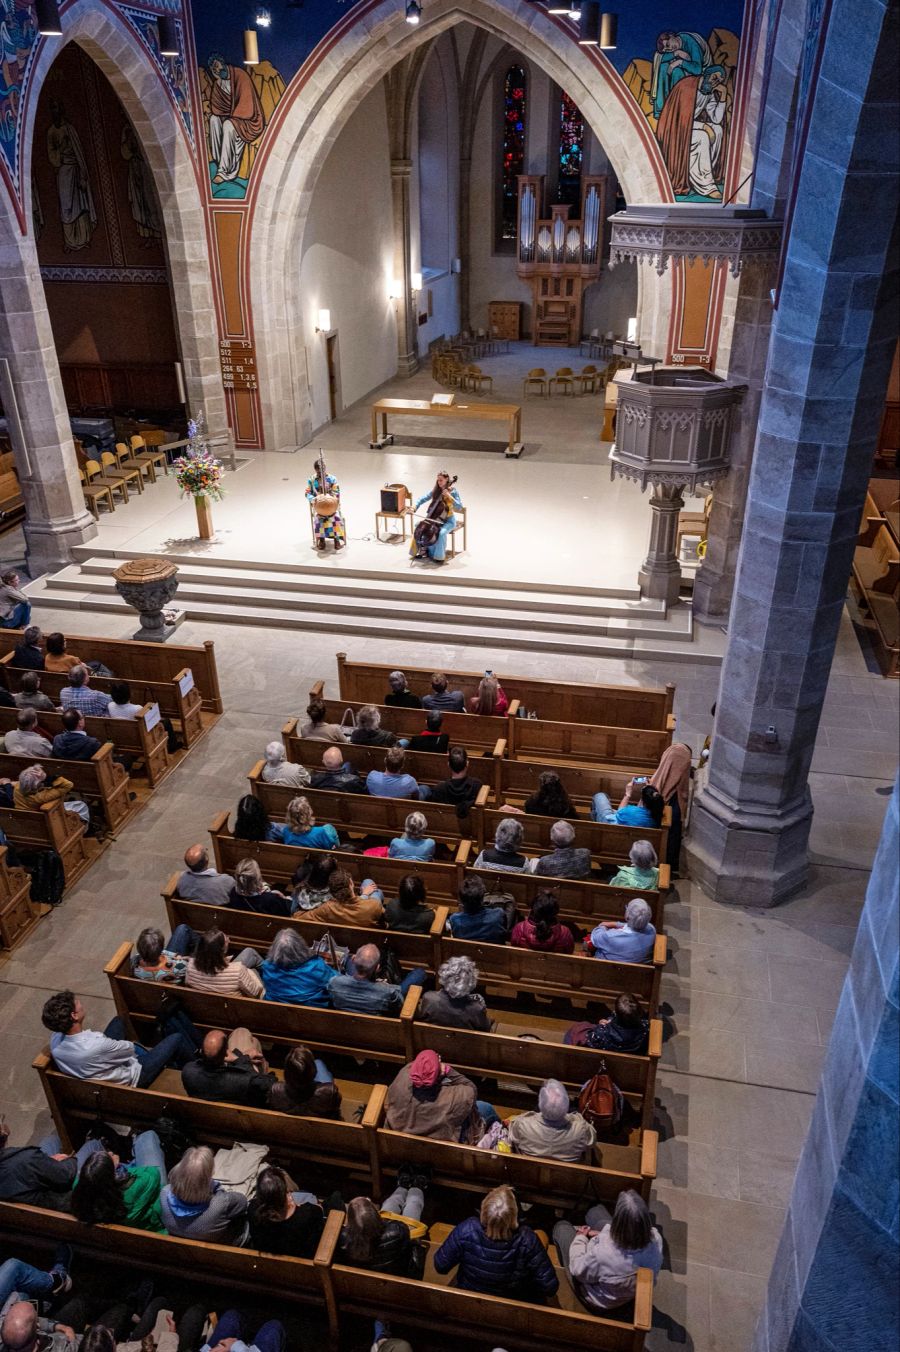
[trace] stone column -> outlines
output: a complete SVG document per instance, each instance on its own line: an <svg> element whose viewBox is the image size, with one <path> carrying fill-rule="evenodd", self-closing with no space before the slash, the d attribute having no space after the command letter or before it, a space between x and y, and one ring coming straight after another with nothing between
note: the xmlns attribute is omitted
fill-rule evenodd
<svg viewBox="0 0 900 1352"><path fill-rule="evenodd" d="M781 1238L770 1276L765 1308L756 1331L752 1352L801 1352L805 1349L885 1349L895 1343L898 1325L898 1220L897 1161L900 1150L897 1046L900 1029L898 1014L898 930L900 918L897 860L900 849L900 805L895 784L867 892L845 985L841 994L808 1135L801 1154Z"/></svg>
<svg viewBox="0 0 900 1352"><path fill-rule="evenodd" d="M392 158L390 163L394 229L394 274L401 286L401 295L395 302L397 309L398 375L411 376L418 370L417 321L412 295L410 192L411 159L406 158Z"/></svg>
<svg viewBox="0 0 900 1352"><path fill-rule="evenodd" d="M71 549L97 535L95 520L85 508L56 351L34 244L31 240L12 241L8 237L0 246L0 357L8 361L10 381L3 397L6 412L10 438L26 508L25 533L27 566L32 576L61 568L72 559Z"/></svg>
<svg viewBox="0 0 900 1352"><path fill-rule="evenodd" d="M894 239L898 208L900 123L893 46L897 39L898 11L877 0L863 11L837 0L831 11L796 194L763 395L707 784L695 801L688 845L692 874L716 899L773 906L805 883L812 804L807 779L843 607L896 337L897 260Z"/></svg>
<svg viewBox="0 0 900 1352"><path fill-rule="evenodd" d="M681 579L681 571L676 552L677 531L679 514L684 508L682 484L653 484L651 491L650 503L651 513L651 527L649 549L639 572L639 579L642 595L664 600L668 605L678 601Z"/></svg>

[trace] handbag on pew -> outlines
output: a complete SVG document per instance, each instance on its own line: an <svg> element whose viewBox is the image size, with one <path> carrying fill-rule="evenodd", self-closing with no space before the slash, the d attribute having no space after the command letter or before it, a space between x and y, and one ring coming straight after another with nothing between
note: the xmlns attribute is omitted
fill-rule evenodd
<svg viewBox="0 0 900 1352"><path fill-rule="evenodd" d="M578 1098L578 1110L588 1123L594 1126L599 1134L614 1131L622 1118L625 1102L623 1095L608 1073L605 1060L600 1062L600 1068L583 1086Z"/></svg>
<svg viewBox="0 0 900 1352"><path fill-rule="evenodd" d="M507 929L510 933L518 920L515 898L509 893L498 889L484 894L484 907L499 907L503 909Z"/></svg>
<svg viewBox="0 0 900 1352"><path fill-rule="evenodd" d="M396 953L386 942L382 948L382 955L376 975L376 979L398 986L403 980L403 972Z"/></svg>
<svg viewBox="0 0 900 1352"><path fill-rule="evenodd" d="M355 729L357 725L355 712L352 708L348 707L343 714L340 725L341 730L351 730Z"/></svg>
<svg viewBox="0 0 900 1352"><path fill-rule="evenodd" d="M310 946L311 955L321 957L339 973L345 972L350 951L348 946L339 946L330 931L327 931Z"/></svg>

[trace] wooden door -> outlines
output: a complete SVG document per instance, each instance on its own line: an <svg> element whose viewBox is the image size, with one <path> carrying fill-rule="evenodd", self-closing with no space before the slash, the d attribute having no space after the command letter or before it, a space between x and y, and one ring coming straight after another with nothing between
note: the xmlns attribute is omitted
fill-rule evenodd
<svg viewBox="0 0 900 1352"><path fill-rule="evenodd" d="M329 409L331 421L338 417L339 405L337 359L337 334L326 337L326 352L328 377Z"/></svg>

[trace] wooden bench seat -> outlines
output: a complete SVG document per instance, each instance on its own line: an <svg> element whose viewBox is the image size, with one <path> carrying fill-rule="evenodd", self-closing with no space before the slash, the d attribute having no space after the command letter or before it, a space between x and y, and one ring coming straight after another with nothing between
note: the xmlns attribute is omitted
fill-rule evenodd
<svg viewBox="0 0 900 1352"><path fill-rule="evenodd" d="M114 746L106 741L88 762L52 757L37 758L0 752L0 776L16 781L21 771L37 763L51 777L61 776L71 782L76 796L100 808L110 831L116 832L134 815L137 805L130 800L130 779L124 768L113 759Z"/></svg>
<svg viewBox="0 0 900 1352"><path fill-rule="evenodd" d="M91 716L85 716L85 732L103 742L112 744L116 753L123 753L134 759L129 776L141 775L146 777L147 783L151 788L155 787L168 775L176 762L167 749L168 736L155 704L146 704L137 717L131 719ZM52 737L64 730L61 713L39 710L38 722ZM5 733L17 728L17 710L0 706L0 746Z"/></svg>
<svg viewBox="0 0 900 1352"><path fill-rule="evenodd" d="M887 674L893 676L900 674L900 547L887 523L881 519L870 519L860 536L853 558L852 573L858 592L860 603L870 616L880 641Z"/></svg>
<svg viewBox="0 0 900 1352"><path fill-rule="evenodd" d="M85 825L76 813L66 811L61 803L55 802L34 810L0 807L0 827L9 841L19 850L28 851L53 849L60 855L67 888L77 882L104 847L95 840L87 840Z"/></svg>
<svg viewBox="0 0 900 1352"><path fill-rule="evenodd" d="M442 732L449 736L449 745L462 745L474 756L493 754L498 740L508 737L508 717L487 716L476 718L468 714L443 711ZM392 706L378 705L382 727L399 737L408 738L420 735L424 730L427 711L420 709L399 708ZM340 725L348 708L355 714L372 701L352 701L325 699L326 721ZM282 737L287 747L289 740L305 740L299 737L299 730L306 722L306 715L286 721L282 731ZM310 739L320 748L314 763L319 767L321 762L321 754L330 743ZM346 728L348 743L340 744L343 749L355 749L356 745L348 741L353 728ZM311 690L310 697L315 697L324 683L320 681ZM380 752L383 758L386 747L366 748Z"/></svg>
<svg viewBox="0 0 900 1352"><path fill-rule="evenodd" d="M0 951L10 951L28 936L43 914L50 910L31 900L30 893L30 879L26 869L9 865L7 845L0 847Z"/></svg>
<svg viewBox="0 0 900 1352"><path fill-rule="evenodd" d="M0 533L4 533L19 524L25 518L25 505L20 483L14 468L0 469Z"/></svg>

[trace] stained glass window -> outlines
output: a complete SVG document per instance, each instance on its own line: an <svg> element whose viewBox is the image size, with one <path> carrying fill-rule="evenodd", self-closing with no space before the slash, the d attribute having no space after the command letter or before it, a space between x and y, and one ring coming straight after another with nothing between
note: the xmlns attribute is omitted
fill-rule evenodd
<svg viewBox="0 0 900 1352"><path fill-rule="evenodd" d="M563 91L560 102L558 179L557 200L577 208L580 204L581 180L583 164L584 120L574 101Z"/></svg>
<svg viewBox="0 0 900 1352"><path fill-rule="evenodd" d="M518 186L516 177L524 172L525 158L525 130L527 79L524 69L517 64L509 68L504 81L502 159L501 240L515 241L517 232Z"/></svg>

